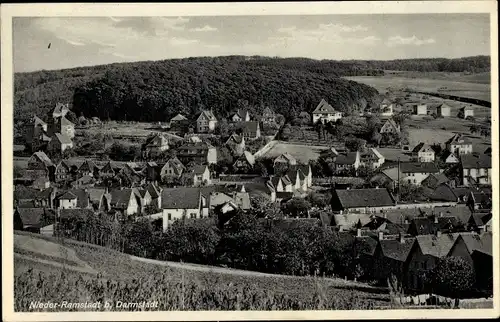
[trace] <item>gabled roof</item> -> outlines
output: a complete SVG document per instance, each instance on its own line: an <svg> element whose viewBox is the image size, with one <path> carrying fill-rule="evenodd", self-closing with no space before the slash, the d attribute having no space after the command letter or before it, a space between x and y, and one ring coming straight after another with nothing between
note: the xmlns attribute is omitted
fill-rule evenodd
<svg viewBox="0 0 500 322"><path fill-rule="evenodd" d="M87 189L91 202L100 202L102 198L106 193L106 190L102 188L91 188Z"/></svg>
<svg viewBox="0 0 500 322"><path fill-rule="evenodd" d="M26 187L22 185L16 185L14 191L14 200L28 200L45 199L49 198L53 190L54 189L50 188L40 191L39 190L28 187Z"/></svg>
<svg viewBox="0 0 500 322"><path fill-rule="evenodd" d="M51 110L50 110L49 114L55 115L56 114L65 115L69 110L69 104L65 104L57 102L55 107Z"/></svg>
<svg viewBox="0 0 500 322"><path fill-rule="evenodd" d="M291 155L287 152L286 152L282 154L276 158L275 159L274 161L276 162L276 160L281 159L285 159L289 162L296 162L297 160Z"/></svg>
<svg viewBox="0 0 500 322"><path fill-rule="evenodd" d="M372 207L391 206L396 204L394 199L387 189L382 189L372 188L370 189L356 189L342 190L336 189L334 194L344 209L349 208Z"/></svg>
<svg viewBox="0 0 500 322"><path fill-rule="evenodd" d="M256 133L259 128L259 122L255 121L244 121L246 122L241 122L243 133Z"/></svg>
<svg viewBox="0 0 500 322"><path fill-rule="evenodd" d="M247 163L251 166L253 166L255 163L255 159L253 155L248 151L244 151L240 158L246 160Z"/></svg>
<svg viewBox="0 0 500 322"><path fill-rule="evenodd" d="M238 109L234 114L233 112L233 116L237 115L238 116L242 119L245 119L247 114L249 114L249 111L246 109Z"/></svg>
<svg viewBox="0 0 500 322"><path fill-rule="evenodd" d="M273 110L269 107L265 107L263 111L263 114L268 114L273 115L275 114Z"/></svg>
<svg viewBox="0 0 500 322"><path fill-rule="evenodd" d="M387 124L389 125L397 131L395 132L400 132L400 128L395 122L393 119L387 119L383 126L381 127L383 127Z"/></svg>
<svg viewBox="0 0 500 322"><path fill-rule="evenodd" d="M460 160L463 168L469 169L474 168L484 168L491 169L491 156L484 154L477 154L474 153L470 154L465 154L461 156Z"/></svg>
<svg viewBox="0 0 500 322"><path fill-rule="evenodd" d="M60 116L55 118L55 123L60 123L62 125L66 125L75 126L73 125L75 124L70 121L64 116Z"/></svg>
<svg viewBox="0 0 500 322"><path fill-rule="evenodd" d="M68 191L67 191L63 193L58 196L57 195L57 199L61 199L68 200L77 199L77 196L74 194Z"/></svg>
<svg viewBox="0 0 500 322"><path fill-rule="evenodd" d="M67 170L71 170L71 165L65 160L61 160L63 161L60 161L56 167L56 169L60 167L63 167L67 169Z"/></svg>
<svg viewBox="0 0 500 322"><path fill-rule="evenodd" d="M423 180L423 184L425 182L427 182L432 179L434 179L435 180L437 185L443 184L444 183L448 183L450 180L445 174L441 173L431 173L427 178Z"/></svg>
<svg viewBox="0 0 500 322"><path fill-rule="evenodd" d="M434 152L434 150L427 144L423 142L421 142L417 146L416 145L412 151L413 153L426 152Z"/></svg>
<svg viewBox="0 0 500 322"><path fill-rule="evenodd" d="M189 120L181 114L178 114L172 118L171 121L171 122L174 121L174 122L177 121L184 121Z"/></svg>
<svg viewBox="0 0 500 322"><path fill-rule="evenodd" d="M79 172L84 172L82 171L88 172L86 171L91 172L98 171L99 169L95 163L91 160L86 159L78 169Z"/></svg>
<svg viewBox="0 0 500 322"><path fill-rule="evenodd" d="M469 254L472 254L475 250L481 251L485 253L491 253L492 247L492 243L491 232L485 233L482 235L477 235L479 234L468 232L470 233L460 233L455 242L455 244L459 242L459 240L463 241L466 247Z"/></svg>
<svg viewBox="0 0 500 322"><path fill-rule="evenodd" d="M488 213L473 213L470 218L470 222L474 224L476 227L480 227L485 225L490 221L492 217L492 213L490 212Z"/></svg>
<svg viewBox="0 0 500 322"><path fill-rule="evenodd" d="M35 126L35 127L40 125L41 126L47 126L47 123L45 122L37 116L35 114L31 120L30 118L30 123L28 124Z"/></svg>
<svg viewBox="0 0 500 322"><path fill-rule="evenodd" d="M243 136L238 135L235 133L233 133L228 139L226 142L226 144L232 144L230 143L236 144L240 144L243 140Z"/></svg>
<svg viewBox="0 0 500 322"><path fill-rule="evenodd" d="M209 200L210 207L215 207L224 204L228 202L234 202L233 198L224 193L220 192L215 192L210 194L210 202Z"/></svg>
<svg viewBox="0 0 500 322"><path fill-rule="evenodd" d="M215 116L212 111L208 110L203 110L200 114L197 120L199 120L201 118L205 118L209 120L210 121L217 121L216 117Z"/></svg>
<svg viewBox="0 0 500 322"><path fill-rule="evenodd" d="M322 99L316 108L314 109L313 114L332 114L337 112L331 105L326 102L326 100Z"/></svg>
<svg viewBox="0 0 500 322"><path fill-rule="evenodd" d="M371 256L374 255L376 248L378 243L377 240L370 236L356 236L355 239L355 248L358 253L369 255Z"/></svg>
<svg viewBox="0 0 500 322"><path fill-rule="evenodd" d="M471 191L471 194L473 199L475 203L479 203L488 202L492 200L492 193L488 193L476 191Z"/></svg>
<svg viewBox="0 0 500 322"><path fill-rule="evenodd" d="M172 167L176 169L180 172L187 168L182 164L182 162L176 157L172 157L167 161L163 167L167 167L166 166Z"/></svg>
<svg viewBox="0 0 500 322"><path fill-rule="evenodd" d="M416 240L415 242L420 248L420 249L424 255L429 255L440 258L448 255L449 252L456 240L460 234L458 233L454 233L450 234L442 234L439 236L433 234L423 235L416 236Z"/></svg>
<svg viewBox="0 0 500 322"><path fill-rule="evenodd" d="M19 215L23 223L23 226L25 226L41 228L42 224L41 220L44 215L51 215L55 217L53 210L44 208L18 208L16 211Z"/></svg>
<svg viewBox="0 0 500 322"><path fill-rule="evenodd" d="M147 138L146 141L145 145L146 147L159 146L163 146L167 144L168 144L168 139L164 135L160 133L157 133Z"/></svg>
<svg viewBox="0 0 500 322"><path fill-rule="evenodd" d="M126 209L127 208L130 201L134 196L137 196L135 190L130 188L127 188L123 189L118 189L111 191L111 198L110 203L113 207L122 209Z"/></svg>
<svg viewBox="0 0 500 322"><path fill-rule="evenodd" d="M176 188L167 188L163 189L162 194L162 209L198 209L200 203L201 191L199 188L187 187L180 187Z"/></svg>
<svg viewBox="0 0 500 322"><path fill-rule="evenodd" d="M47 167L49 167L54 166L54 165L50 159L45 153L45 152L40 151L33 153L32 157L35 157L41 161Z"/></svg>
<svg viewBox="0 0 500 322"><path fill-rule="evenodd" d="M439 172L439 170L435 164L431 162L401 162L400 164L400 168L402 173L435 173Z"/></svg>
<svg viewBox="0 0 500 322"><path fill-rule="evenodd" d="M446 142L447 146L449 144L455 144L453 145L462 144L471 144L471 141L463 135L459 133L456 133L449 139Z"/></svg>
<svg viewBox="0 0 500 322"><path fill-rule="evenodd" d="M359 154L359 152L349 152L345 153L342 153L337 156L334 161L336 165L337 164L347 165L351 165L355 164L356 161Z"/></svg>
<svg viewBox="0 0 500 322"><path fill-rule="evenodd" d="M425 217L417 217L412 219L411 225L414 225L416 230L416 234L419 235L423 235L434 234L436 229L434 222L431 218Z"/></svg>
<svg viewBox="0 0 500 322"><path fill-rule="evenodd" d="M412 247L415 240L414 238L404 238L402 243L399 239L383 239L379 241L379 242L383 256L401 262L405 262L410 252Z"/></svg>
<svg viewBox="0 0 500 322"><path fill-rule="evenodd" d="M441 154L441 160L445 161L449 158L451 159L455 159L457 163L459 160L453 152L446 150Z"/></svg>
<svg viewBox="0 0 500 322"><path fill-rule="evenodd" d="M190 173L197 175L203 175L207 169L208 167L205 165L194 165L194 166L189 168L188 171Z"/></svg>
<svg viewBox="0 0 500 322"><path fill-rule="evenodd" d="M52 138L57 140L62 144L72 144L72 141L67 135L59 133L55 133Z"/></svg>
<svg viewBox="0 0 500 322"><path fill-rule="evenodd" d="M151 183L149 184L148 184L146 188L153 199L155 199L161 196L160 189L160 188L155 185L156 184Z"/></svg>

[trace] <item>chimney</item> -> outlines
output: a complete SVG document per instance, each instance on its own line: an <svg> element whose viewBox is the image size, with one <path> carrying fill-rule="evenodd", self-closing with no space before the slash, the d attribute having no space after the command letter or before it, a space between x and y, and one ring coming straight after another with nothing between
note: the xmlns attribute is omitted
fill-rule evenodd
<svg viewBox="0 0 500 322"><path fill-rule="evenodd" d="M441 211L439 214L439 217L443 217L443 213Z"/></svg>
<svg viewBox="0 0 500 322"><path fill-rule="evenodd" d="M438 228L436 231L436 237L441 237L441 232Z"/></svg>
<svg viewBox="0 0 500 322"><path fill-rule="evenodd" d="M405 241L404 236L402 232L399 232L399 236L397 237L399 237L399 241L400 243L404 243Z"/></svg>
<svg viewBox="0 0 500 322"><path fill-rule="evenodd" d="M437 224L439 223L438 217L436 214L434 217L434 223Z"/></svg>
<svg viewBox="0 0 500 322"><path fill-rule="evenodd" d="M357 237L361 237L362 233L361 235L361 230L359 227L357 230Z"/></svg>
<svg viewBox="0 0 500 322"><path fill-rule="evenodd" d="M384 231L379 231L378 234L378 238L379 240L383 240L384 233L382 232Z"/></svg>

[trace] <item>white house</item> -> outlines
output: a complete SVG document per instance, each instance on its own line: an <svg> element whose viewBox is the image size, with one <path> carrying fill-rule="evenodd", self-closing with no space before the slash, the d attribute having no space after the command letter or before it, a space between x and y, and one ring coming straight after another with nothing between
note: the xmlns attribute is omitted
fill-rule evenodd
<svg viewBox="0 0 500 322"><path fill-rule="evenodd" d="M427 144L423 142L422 142L415 146L415 147L412 152L412 157L414 161L419 162L434 162L435 158L435 151Z"/></svg>
<svg viewBox="0 0 500 322"><path fill-rule="evenodd" d="M431 162L401 162L400 165L400 172L405 175L401 180L402 182L406 182L417 186L421 185L422 181L428 177L431 174L439 173L439 170L435 164Z"/></svg>
<svg viewBox="0 0 500 322"><path fill-rule="evenodd" d="M186 187L179 187L177 188L165 188L162 192L162 209L163 229L166 230L172 224L174 220L191 219L208 217L208 203L206 199L202 194L200 188Z"/></svg>
<svg viewBox="0 0 500 322"><path fill-rule="evenodd" d="M473 152L473 148L472 143L469 139L464 137L461 133L457 133L447 141L446 142L446 149L451 152L458 156L460 156L465 154L469 154Z"/></svg>
<svg viewBox="0 0 500 322"><path fill-rule="evenodd" d="M196 121L197 125L197 132L200 133L207 133L212 132L214 131L218 121L212 111L208 110L204 110L199 116Z"/></svg>
<svg viewBox="0 0 500 322"><path fill-rule="evenodd" d="M341 118L342 118L342 113L339 111L337 111L329 104L323 99L321 101L312 113L312 119L313 123L320 121L324 122L324 123L332 121L334 122Z"/></svg>

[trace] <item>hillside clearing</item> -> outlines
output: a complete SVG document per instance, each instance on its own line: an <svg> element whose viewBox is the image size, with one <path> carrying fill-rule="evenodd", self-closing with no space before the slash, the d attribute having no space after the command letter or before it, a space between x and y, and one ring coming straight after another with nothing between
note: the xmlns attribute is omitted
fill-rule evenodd
<svg viewBox="0 0 500 322"><path fill-rule="evenodd" d="M290 144L285 142L281 142L277 144L265 154L262 156L268 158L275 158L282 154L286 152L293 156L300 162L306 163L310 160L317 160L321 151L328 148L327 146L314 146L310 145Z"/></svg>

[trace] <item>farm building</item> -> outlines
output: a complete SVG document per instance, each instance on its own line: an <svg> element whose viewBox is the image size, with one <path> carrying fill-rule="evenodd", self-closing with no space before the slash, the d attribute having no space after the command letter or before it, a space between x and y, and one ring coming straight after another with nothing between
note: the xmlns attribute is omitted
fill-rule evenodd
<svg viewBox="0 0 500 322"><path fill-rule="evenodd" d="M451 114L451 107L444 103L440 104L436 107L436 113L438 116L445 117L449 117Z"/></svg>
<svg viewBox="0 0 500 322"><path fill-rule="evenodd" d="M250 114L248 110L244 109L239 109L231 116L231 120L234 122L246 122L250 121Z"/></svg>
<svg viewBox="0 0 500 322"><path fill-rule="evenodd" d="M385 98L382 102L380 106L380 115L384 117L391 117L394 115L393 108L393 103L387 99Z"/></svg>
<svg viewBox="0 0 500 322"><path fill-rule="evenodd" d="M467 138L461 134L459 133L458 133L445 142L446 148L449 151L453 153L457 156L459 156L472 153L472 142Z"/></svg>
<svg viewBox="0 0 500 322"><path fill-rule="evenodd" d="M461 108L461 111L460 109L463 118L466 119L468 117L474 117L474 110L473 108L469 106L464 106L466 107Z"/></svg>
<svg viewBox="0 0 500 322"><path fill-rule="evenodd" d="M431 162L400 162L400 169L401 173L406 174L402 181L415 185L419 185L431 174L435 174L439 172L439 170L435 164Z"/></svg>
<svg viewBox="0 0 500 322"><path fill-rule="evenodd" d="M435 158L435 151L427 144L423 142L420 142L412 151L412 157L414 161L419 162L434 162Z"/></svg>
<svg viewBox="0 0 500 322"><path fill-rule="evenodd" d="M462 155L460 159L461 166L463 173L462 181L463 185L467 186L473 183L473 182L481 184L491 184L491 172L492 168L491 163L491 157L487 155L475 153L470 154Z"/></svg>
<svg viewBox="0 0 500 322"><path fill-rule="evenodd" d="M197 125L197 132L200 133L207 133L212 132L214 131L218 121L212 111L208 110L204 110L199 116L196 121Z"/></svg>
<svg viewBox="0 0 500 322"><path fill-rule="evenodd" d="M427 115L427 104L414 104L413 107L413 114L418 115Z"/></svg>
<svg viewBox="0 0 500 322"><path fill-rule="evenodd" d="M335 212L354 212L369 213L378 212L382 210L394 208L396 202L393 196L387 189L379 188L371 188L369 189L353 189L343 190L335 189L332 195L331 204L332 210Z"/></svg>

